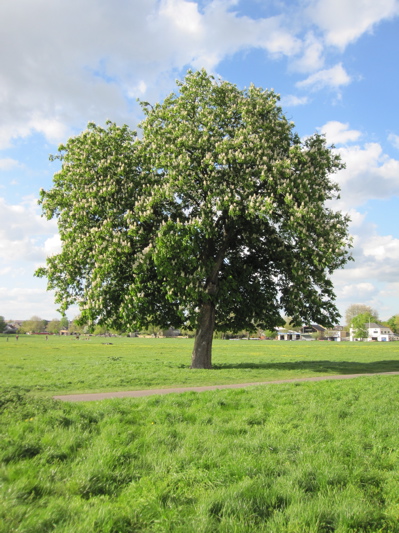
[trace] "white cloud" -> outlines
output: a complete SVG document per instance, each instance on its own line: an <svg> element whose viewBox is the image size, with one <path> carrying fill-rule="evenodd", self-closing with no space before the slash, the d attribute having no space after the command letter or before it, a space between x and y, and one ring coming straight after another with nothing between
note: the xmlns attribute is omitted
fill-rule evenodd
<svg viewBox="0 0 399 533"><path fill-rule="evenodd" d="M351 81L351 77L346 72L341 63L340 63L329 69L321 70L311 75L306 79L297 83L296 86L303 89L309 89L313 91L316 91L326 87L329 88L337 89L342 86L348 85Z"/></svg>
<svg viewBox="0 0 399 533"><path fill-rule="evenodd" d="M0 171L6 171L14 169L22 166L18 161L11 158L2 158L4 159L0 159Z"/></svg>
<svg viewBox="0 0 399 533"><path fill-rule="evenodd" d="M145 95L146 99L158 100L173 88L176 74L188 65L196 68L205 67L212 71L222 59L239 51L257 47L274 57L295 55L303 46L292 30L283 15L254 19L229 11L234 3L215 0L208 1L200 12L197 2L182 0L137 0L120 3L117 10L112 2L106 1L99 6L97 0L86 0L84 9L79 1L43 0L33 3L29 0L0 3L0 30L3 42L7 42L7 53L0 57L0 148L7 148L16 138L25 138L34 132L42 133L52 144L63 140L77 129L81 129L90 120L101 123L107 115L118 121L130 123L138 118L131 113L130 99ZM309 57L313 45L307 44Z"/></svg>
<svg viewBox="0 0 399 533"><path fill-rule="evenodd" d="M307 12L310 18L324 33L327 45L333 45L342 49L350 43L356 40L366 32L370 32L374 27L378 23L385 19L389 19L399 14L399 4L397 0L379 0L378 2L371 0L312 0L308 8Z"/></svg>
<svg viewBox="0 0 399 533"><path fill-rule="evenodd" d="M198 7L196 3L182 0L165 0L161 4L159 12L160 17L165 17L174 28L188 34L200 35L203 31L202 17L198 11Z"/></svg>
<svg viewBox="0 0 399 533"><path fill-rule="evenodd" d="M381 297L384 299L393 298L398 299L399 297L399 282L394 282L386 285L384 289L381 292ZM397 310L390 314L398 314L398 310L396 309Z"/></svg>
<svg viewBox="0 0 399 533"><path fill-rule="evenodd" d="M356 298L356 300L362 300L376 294L378 290L372 283L368 282L362 282L360 283L356 283L348 285L344 285L339 292L339 296L346 298Z"/></svg>
<svg viewBox="0 0 399 533"><path fill-rule="evenodd" d="M354 208L363 204L370 199L380 199L389 198L395 195L399 195L399 160L394 159L385 154L379 143L367 143L363 147L358 145L346 147L337 148L336 151L341 157L342 161L346 164L346 169L342 170L334 176L334 180L341 186L341 208L344 209Z"/></svg>
<svg viewBox="0 0 399 533"><path fill-rule="evenodd" d="M8 147L18 138L25 138L35 132L42 133L49 142L57 143L83 127L90 120L101 123L106 116L121 122L135 123L140 113L136 108L132 109L130 100L139 97L157 101L173 88L175 76L188 66L214 71L221 60L247 49L260 48L273 58L287 57L292 60L291 67L300 72L315 72L297 85L301 88L315 90L325 87L339 88L350 83L351 79L341 64L323 70L325 44L346 43L372 28L377 22L393 16L397 11L398 0L382 0L378 3L367 0L311 0L306 10L301 3L287 6L280 4L280 15L253 19L233 10L238 1L210 0L204 3L186 0L129 0L118 4L118 10L111 1L102 2L100 8L96 0L86 0L84 10L79 0L70 0L66 3L60 0L0 2L0 33L8 51L0 57L0 149ZM325 42L320 36L320 28L324 34Z"/></svg>
<svg viewBox="0 0 399 533"><path fill-rule="evenodd" d="M283 108L287 107L291 107L303 105L307 104L309 102L309 98L306 96L299 97L294 95L287 95L282 97L280 103Z"/></svg>
<svg viewBox="0 0 399 533"><path fill-rule="evenodd" d="M60 237L60 236L57 232L57 234L47 239L44 243L44 249L47 257L48 256L49 256L60 253L62 248L62 243Z"/></svg>
<svg viewBox="0 0 399 533"><path fill-rule="evenodd" d="M46 319L50 319L57 316L56 307L53 302L53 293L46 292L45 287L39 288L16 287L12 288L2 286L0 289L0 308L4 310L2 314L5 315L5 319L24 320L28 319L35 314Z"/></svg>
<svg viewBox="0 0 399 533"><path fill-rule="evenodd" d="M360 213L352 209L350 213L351 218L350 231L354 237L354 247L351 252L355 260L349 262L344 268L335 272L332 277L337 297L337 301L341 314L345 313L346 308L353 303L364 303L379 310L381 318L388 317L398 312L398 308L399 250L399 240L389 235L379 235L375 224L368 222L366 213Z"/></svg>
<svg viewBox="0 0 399 533"><path fill-rule="evenodd" d="M330 121L318 129L322 134L326 135L327 142L330 144L344 144L350 141L351 142L355 141L361 136L361 132L356 130L349 130L349 123L342 123L338 121Z"/></svg>
<svg viewBox="0 0 399 533"><path fill-rule="evenodd" d="M388 137L389 142L396 148L399 149L399 135L391 134Z"/></svg>
<svg viewBox="0 0 399 533"><path fill-rule="evenodd" d="M15 205L10 205L2 198L0 198L0 259L7 264L13 261L19 260L36 261L44 260L46 256L47 252L45 245L40 242L46 236L49 240L48 249L54 241L54 238L48 237L56 232L57 225L55 221L48 221L38 214L38 207L34 199L29 198L24 200L23 204Z"/></svg>
<svg viewBox="0 0 399 533"><path fill-rule="evenodd" d="M312 72L322 68L324 64L324 44L319 39L315 37L314 33L311 32L306 35L303 43L300 57L292 61L291 68L302 73Z"/></svg>
<svg viewBox="0 0 399 533"><path fill-rule="evenodd" d="M346 212L349 216L351 221L350 224L350 231L352 232L356 231L356 229L364 227L364 226L366 215L365 213L361 213L358 211L354 209L350 209Z"/></svg>
<svg viewBox="0 0 399 533"><path fill-rule="evenodd" d="M380 262L384 262L390 260L399 261L399 239L396 239L389 235L387 236L383 236L375 235L368 240L363 246L363 252L366 257L371 257Z"/></svg>

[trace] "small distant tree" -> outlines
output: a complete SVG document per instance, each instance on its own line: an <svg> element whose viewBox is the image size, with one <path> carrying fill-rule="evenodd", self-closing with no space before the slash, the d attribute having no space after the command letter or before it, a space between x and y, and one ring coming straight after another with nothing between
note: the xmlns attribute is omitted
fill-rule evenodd
<svg viewBox="0 0 399 533"><path fill-rule="evenodd" d="M47 325L47 327L46 329L49 333L58 334L62 328L61 329L61 324L60 320L56 319L52 319Z"/></svg>
<svg viewBox="0 0 399 533"><path fill-rule="evenodd" d="M350 327L354 318L362 314L367 314L371 316L374 321L378 321L378 311L365 304L351 304L347 309L345 313L346 325Z"/></svg>
<svg viewBox="0 0 399 533"><path fill-rule="evenodd" d="M3 316L0 316L0 333L4 333L3 332L6 327L6 323Z"/></svg>
<svg viewBox="0 0 399 533"><path fill-rule="evenodd" d="M295 323L294 319L291 317L284 317L285 323L283 327L288 330L300 332L301 326Z"/></svg>
<svg viewBox="0 0 399 533"><path fill-rule="evenodd" d="M78 315L72 321L69 327L69 332L72 333L77 334L81 334L85 332L85 326L81 321L81 317L82 316Z"/></svg>
<svg viewBox="0 0 399 533"><path fill-rule="evenodd" d="M363 339L368 337L368 324L376 321L375 315L368 313L363 313L358 315L352 319L351 326L354 330L354 337Z"/></svg>
<svg viewBox="0 0 399 533"><path fill-rule="evenodd" d="M393 333L399 333L399 314L392 316L387 322L388 326L389 326Z"/></svg>
<svg viewBox="0 0 399 533"><path fill-rule="evenodd" d="M23 323L20 329L20 332L25 333L37 333L44 332L46 328L46 321L37 316L33 316L28 320L23 322Z"/></svg>
<svg viewBox="0 0 399 533"><path fill-rule="evenodd" d="M69 321L67 317L65 316L60 319L60 330L68 330L69 326Z"/></svg>
<svg viewBox="0 0 399 533"><path fill-rule="evenodd" d="M277 331L275 330L265 330L264 333L265 336L269 338L274 339L277 337Z"/></svg>
<svg viewBox="0 0 399 533"><path fill-rule="evenodd" d="M109 329L104 325L97 324L92 331L93 334L96 335L105 335L109 333Z"/></svg>
<svg viewBox="0 0 399 533"><path fill-rule="evenodd" d="M140 333L144 335L151 335L155 337L158 337L163 334L163 329L159 327L154 324L150 324L145 328L141 329Z"/></svg>

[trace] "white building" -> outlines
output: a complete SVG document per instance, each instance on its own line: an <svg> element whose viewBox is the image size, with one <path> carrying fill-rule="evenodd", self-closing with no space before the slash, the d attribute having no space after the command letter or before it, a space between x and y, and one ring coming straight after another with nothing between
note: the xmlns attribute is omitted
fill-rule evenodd
<svg viewBox="0 0 399 533"><path fill-rule="evenodd" d="M376 323L366 323L364 328L367 334L367 339L361 339L355 338L355 333L356 329L350 327L350 341L360 340L375 341L389 341L394 340L395 336L390 328Z"/></svg>
<svg viewBox="0 0 399 533"><path fill-rule="evenodd" d="M283 328L278 328L277 335L277 340L290 340L288 341L295 340L300 340L301 335L299 332L295 331L287 330Z"/></svg>

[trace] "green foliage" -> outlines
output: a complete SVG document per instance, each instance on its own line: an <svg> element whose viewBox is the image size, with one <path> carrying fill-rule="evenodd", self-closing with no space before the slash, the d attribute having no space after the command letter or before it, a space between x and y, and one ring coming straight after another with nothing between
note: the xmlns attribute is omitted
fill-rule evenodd
<svg viewBox="0 0 399 533"><path fill-rule="evenodd" d="M163 329L153 324L149 324L147 328L142 329L140 333L144 335L150 335L156 337L158 337L163 334Z"/></svg>
<svg viewBox="0 0 399 533"><path fill-rule="evenodd" d="M60 320L56 319L52 319L47 325L46 329L49 333L53 333L55 334L59 333L61 329L62 329Z"/></svg>
<svg viewBox="0 0 399 533"><path fill-rule="evenodd" d="M62 311L75 302L81 306L82 322L105 324L118 329L143 329L154 323L166 330L170 326L195 330L206 317L203 311L207 306L213 309L215 318L208 326L212 338L213 327L220 331L255 331L259 328L271 328L282 323L281 311L291 316L295 325L303 321L334 325L338 318L330 274L348 261L348 217L326 207L326 201L338 196L338 186L330 180L330 175L343 167L339 157L328 148L322 135L315 135L301 141L279 106L276 93L252 86L242 91L232 84L216 80L203 71L188 74L179 85L179 93L168 96L163 103L152 106L142 103L146 117L142 124L143 136L139 139L127 126L119 127L109 122L105 129L90 123L88 129L58 149L62 168L55 176L53 189L40 192L43 211L48 218L56 217L63 246L61 253L48 259L46 268L39 269L36 275L47 276L49 289L54 289Z"/></svg>
<svg viewBox="0 0 399 533"><path fill-rule="evenodd" d="M184 394L77 404L32 398L19 390L1 390L0 453L2 483L0 487L0 533L46 532L67 533L130 533L134 532L223 533L375 532L398 533L399 449L397 434L397 376L377 376L348 381L315 383Z"/></svg>
<svg viewBox="0 0 399 533"><path fill-rule="evenodd" d="M68 329L70 333L79 334L84 333L86 328L85 327L81 322L82 318L80 314L72 320L68 328Z"/></svg>
<svg viewBox="0 0 399 533"><path fill-rule="evenodd" d="M393 333L399 333L399 314L392 316L387 322L388 326L389 326Z"/></svg>
<svg viewBox="0 0 399 533"><path fill-rule="evenodd" d="M6 326L6 323L3 316L0 316L0 332L1 334L4 330Z"/></svg>
<svg viewBox="0 0 399 533"><path fill-rule="evenodd" d="M286 330L295 331L299 332L301 329L302 324L298 325L295 325L295 322L293 318L291 317L284 317L284 320L285 322L283 326Z"/></svg>
<svg viewBox="0 0 399 533"><path fill-rule="evenodd" d="M371 317L372 317L373 321L378 321L378 311L365 304L351 304L347 309L345 313L346 325L349 327L351 327L352 322L355 317L366 314Z"/></svg>
<svg viewBox="0 0 399 533"><path fill-rule="evenodd" d="M20 329L19 330L20 333L38 333L43 332L46 328L46 322L39 317L37 316L32 316L30 320L24 321Z"/></svg>
<svg viewBox="0 0 399 533"><path fill-rule="evenodd" d="M68 330L69 326L69 321L67 317L65 316L61 318L60 323L61 330Z"/></svg>
<svg viewBox="0 0 399 533"><path fill-rule="evenodd" d="M375 322L376 318L373 314L367 312L358 315L352 319L351 326L355 331L353 337L362 339L367 338L368 334L368 323Z"/></svg>

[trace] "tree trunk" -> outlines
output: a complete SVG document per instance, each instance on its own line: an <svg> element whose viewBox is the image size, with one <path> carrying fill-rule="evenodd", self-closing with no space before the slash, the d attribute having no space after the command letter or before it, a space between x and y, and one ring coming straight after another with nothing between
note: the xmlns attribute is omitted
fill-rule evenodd
<svg viewBox="0 0 399 533"><path fill-rule="evenodd" d="M202 305L199 317L199 322L196 334L192 356L192 361L191 368L202 369L212 369L212 344L215 321L215 305L211 302L207 302L202 304Z"/></svg>

